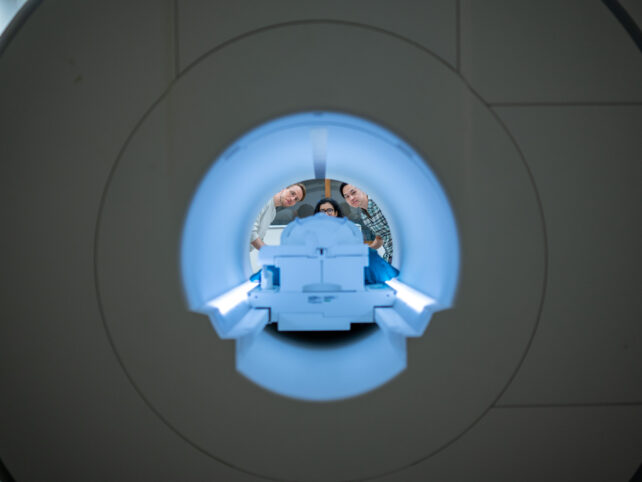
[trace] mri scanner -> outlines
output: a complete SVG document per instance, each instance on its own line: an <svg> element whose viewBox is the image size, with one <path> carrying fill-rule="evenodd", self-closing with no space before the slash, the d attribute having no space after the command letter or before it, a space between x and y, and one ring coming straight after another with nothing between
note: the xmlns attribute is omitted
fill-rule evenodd
<svg viewBox="0 0 642 482"><path fill-rule="evenodd" d="M470 480L639 480L642 443L642 357L640 227L642 63L634 27L641 14L638 2L467 2L265 2L247 0L204 2L28 2L2 37L0 48L0 135L3 236L0 429L1 480L447 481ZM391 223L400 283L424 297L424 318L413 336L391 336L383 320L329 334L274 329L271 322L250 337L225 338L225 326L216 326L220 299L250 278L247 244L250 222L273 193L290 182L325 177L354 182L375 198ZM266 318L244 320L256 329Z"/></svg>
<svg viewBox="0 0 642 482"><path fill-rule="evenodd" d="M258 384L283 395L306 400L334 400L364 393L390 380L406 367L406 337L422 336L433 312L451 307L455 296L459 266L459 243L453 211L438 180L418 154L399 137L367 120L344 114L327 112L308 112L278 118L256 128L228 147L205 175L189 205L181 242L181 266L185 295L190 309L208 315L219 337L236 340L236 364L238 371ZM250 274L247 244L251 223L270 196L284 185L311 177L342 179L363 187L379 203L389 222L395 243L395 262L402 273L390 285L364 286L364 270L368 265L368 251L358 227L348 220L319 216L292 221L283 232L281 246L268 246L259 252L260 266L276 266L280 272L280 286L257 286L248 280ZM336 344L303 348L298 344L262 331L269 322L278 324L278 331L349 331L352 323L376 323L380 329L346 346ZM409 208L409 204L423 206L421 212ZM243 186L243 196L238 196L239 186Z"/></svg>

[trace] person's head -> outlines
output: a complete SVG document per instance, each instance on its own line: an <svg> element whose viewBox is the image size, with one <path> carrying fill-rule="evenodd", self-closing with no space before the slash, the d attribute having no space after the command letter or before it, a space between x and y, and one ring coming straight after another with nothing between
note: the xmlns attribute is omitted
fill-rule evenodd
<svg viewBox="0 0 642 482"><path fill-rule="evenodd" d="M341 183L340 190L341 194L350 206L355 207L367 208L368 199L366 194L362 191L353 185L346 183Z"/></svg>
<svg viewBox="0 0 642 482"><path fill-rule="evenodd" d="M322 198L317 204L314 210L314 214L321 212L327 215L340 218L344 217L342 212L338 204L334 199L328 198Z"/></svg>
<svg viewBox="0 0 642 482"><path fill-rule="evenodd" d="M306 194L306 190L304 185L300 183L296 183L287 187L278 193L275 197L276 205L279 206L288 207L292 206L301 201L305 198Z"/></svg>

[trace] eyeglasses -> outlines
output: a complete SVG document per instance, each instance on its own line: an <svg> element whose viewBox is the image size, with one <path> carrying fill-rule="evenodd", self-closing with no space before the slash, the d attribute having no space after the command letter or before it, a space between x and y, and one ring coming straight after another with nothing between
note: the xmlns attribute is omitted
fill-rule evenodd
<svg viewBox="0 0 642 482"><path fill-rule="evenodd" d="M332 208L329 208L325 209L320 209L320 212L322 212L328 215L331 215L336 211Z"/></svg>

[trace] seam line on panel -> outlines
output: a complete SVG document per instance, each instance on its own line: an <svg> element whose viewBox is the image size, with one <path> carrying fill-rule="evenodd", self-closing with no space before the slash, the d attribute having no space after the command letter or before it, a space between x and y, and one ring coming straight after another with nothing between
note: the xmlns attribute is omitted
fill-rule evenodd
<svg viewBox="0 0 642 482"><path fill-rule="evenodd" d="M454 73L459 74L451 63L427 47L414 40L408 38L398 33L374 26L351 21L331 19L316 19L312 20L298 20L272 24L245 32L234 37L226 40L204 52L189 63L180 74L181 76L191 69L211 54L239 41L270 30L298 26L312 25L316 24L321 25L340 25L354 27L384 34L396 38L421 50L428 53Z"/></svg>
<svg viewBox="0 0 642 482"><path fill-rule="evenodd" d="M642 106L642 101L630 101L614 102L606 101L604 102L496 102L487 104L490 108L497 107L610 107L633 106Z"/></svg>
<svg viewBox="0 0 642 482"><path fill-rule="evenodd" d="M637 402L612 402L580 403L570 403L548 404L499 404L494 406L495 409L519 409L542 408L580 408L587 407L585 408L596 407L619 407L642 406L642 401Z"/></svg>
<svg viewBox="0 0 642 482"><path fill-rule="evenodd" d="M535 323L530 337L524 349L523 355L517 364L513 373L505 385L489 408L493 407L500 400L519 372L529 352L539 327L548 285L549 253L547 228L546 223L544 207L535 181L535 177L526 160L526 157L516 139L506 124L496 111L477 93L469 83L464 79L470 90L484 103L498 123L504 131L516 149L532 185L535 198L541 218L541 226L543 239L544 261L542 287L541 295Z"/></svg>
<svg viewBox="0 0 642 482"><path fill-rule="evenodd" d="M461 0L457 0L456 3L456 68L457 72L461 72Z"/></svg>
<svg viewBox="0 0 642 482"><path fill-rule="evenodd" d="M173 20L174 52L174 79L178 78L180 70L179 53L179 13L178 0L173 0Z"/></svg>

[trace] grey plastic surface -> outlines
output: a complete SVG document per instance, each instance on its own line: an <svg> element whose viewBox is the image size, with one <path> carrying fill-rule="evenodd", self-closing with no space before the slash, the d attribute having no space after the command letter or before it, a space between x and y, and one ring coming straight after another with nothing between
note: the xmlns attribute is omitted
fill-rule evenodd
<svg viewBox="0 0 642 482"><path fill-rule="evenodd" d="M359 3L276 3L270 12L245 8L235 2L68 2L42 2L0 57L0 211L3 221L0 344L0 456L16 480L363 480L386 474L385 481L440 480L628 480L638 467L641 446L639 252L640 105L642 98L642 63L634 45L600 2L472 3L379 4L370 12ZM297 402L263 391L235 373L233 343L218 339L206 317L187 312L178 276L178 239L186 207L198 181L221 150L248 129L278 115L309 109L334 109L364 116L395 131L428 160L450 196L461 231L463 272L455 309L436 315L423 337L408 342L408 370L394 381L362 397L328 405ZM605 103L605 107L570 107L566 102ZM496 102L522 103L520 108L488 108ZM530 102L562 103L558 108L543 109Z"/></svg>
<svg viewBox="0 0 642 482"><path fill-rule="evenodd" d="M581 0L559 2L552 0L533 2L512 2L508 0L496 0L481 2L463 0L461 7L461 43L462 73L489 103L598 103L642 101L642 58L639 50L617 20L601 1L588 2Z"/></svg>
<svg viewBox="0 0 642 482"><path fill-rule="evenodd" d="M639 402L642 398L642 326L640 322L642 275L639 264L642 229L640 210L642 178L642 145L639 134L642 123L642 106L588 106L582 107L501 108L497 111L522 147L539 189L546 220L550 260L546 298L538 331L522 369L500 403L540 403L550 404L622 402Z"/></svg>

